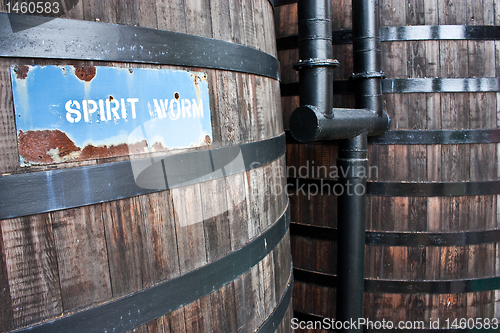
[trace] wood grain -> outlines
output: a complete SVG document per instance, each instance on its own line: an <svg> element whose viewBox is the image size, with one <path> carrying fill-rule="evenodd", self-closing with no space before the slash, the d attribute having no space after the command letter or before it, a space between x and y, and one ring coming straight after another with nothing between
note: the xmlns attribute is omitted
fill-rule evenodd
<svg viewBox="0 0 500 333"><path fill-rule="evenodd" d="M377 175L371 177L371 181L406 182L460 182L496 180L500 177L498 144L467 144L463 145L369 145L369 165L377 167ZM443 198L437 197L373 197L368 197L366 229L375 231L448 232L478 231L498 228L500 199L496 196L478 196ZM408 247L366 246L365 273L367 277L408 280L430 280L479 278L499 275L498 244L452 247ZM499 43L494 41L468 40L448 40L444 41L403 41L382 43L383 69L388 78L454 78L497 77L499 72ZM499 93L410 93L410 94L384 94L384 108L392 118L391 129L411 130L442 129L472 129L495 128L500 124ZM498 291L463 294L432 295L428 294L408 295L365 293L365 316L406 320L437 318L499 316ZM498 3L491 0L438 1L434 0L381 0L381 26L429 25L499 25ZM334 272L334 241L327 242L292 234L291 243L295 266L313 270ZM327 196L312 197L290 196L292 221L335 228L336 202ZM329 167L336 162L336 146L331 143L311 143L301 145L289 142L287 146L287 165L296 169L309 163ZM296 283L294 290L294 309L327 316L335 315L325 305L324 295L327 291L306 283ZM283 37L297 34L296 3L279 7L275 12L277 37ZM333 52L340 65L334 72L335 80L347 80L352 72L352 45L333 45ZM333 30L351 29L351 1L332 0ZM297 49L279 51L282 83L298 83L298 77L291 67L298 58ZM286 96L281 98L285 125L290 114L298 105L298 96ZM354 105L352 96L334 93L335 107L350 107ZM293 178L324 178L307 175L289 175Z"/></svg>
<svg viewBox="0 0 500 333"><path fill-rule="evenodd" d="M13 326L13 310L11 304L10 288L9 285L6 258L5 254L3 241L2 228L0 228L0 254L1 252L0 261L0 298L3 300L0 303L0 323L1 327L5 330L10 330Z"/></svg>
<svg viewBox="0 0 500 333"><path fill-rule="evenodd" d="M140 213L140 224L144 231L141 235L142 237L141 241L144 255L141 259L141 265L143 288L149 287L159 282L171 279L180 275L179 262L177 250L177 244L173 208L173 202L171 194L167 191L138 197Z"/></svg>
<svg viewBox="0 0 500 333"><path fill-rule="evenodd" d="M12 92L11 88L10 67L20 62L12 59L0 61L0 153L2 157L0 160L0 174L14 171L19 166L19 158L17 144L17 132L14 118ZM23 60L22 63L25 64L30 61Z"/></svg>
<svg viewBox="0 0 500 333"><path fill-rule="evenodd" d="M211 181L156 193L33 216L0 221L0 293L4 301L0 307L0 331L8 330L53 318L144 289L191 271L238 249L272 225L288 204L284 192L272 193L271 188L285 185L284 162L283 158L250 171ZM134 155L47 166L19 167L9 66L19 64L128 67L155 68L203 71L208 77L214 145L222 146L251 142L282 135L283 128L278 81L250 74L175 66L75 60L0 58L0 174L32 172L107 163L138 158ZM254 1L148 0L137 2L125 0L79 1L74 9L65 14L65 18L136 26L186 33L240 43L277 56L272 8L267 0ZM290 270L290 239L287 235L272 253L240 278L184 307L132 330L141 333L166 332L253 332L272 311L285 289ZM290 332L288 325L282 324L280 331Z"/></svg>
<svg viewBox="0 0 500 333"><path fill-rule="evenodd" d="M142 236L142 231L139 227L139 217L136 210L136 200L132 198L107 203L103 203L103 217L105 228L106 240L112 291L114 297L122 296L134 291L142 290L141 262L143 255L143 249L141 240Z"/></svg>
<svg viewBox="0 0 500 333"><path fill-rule="evenodd" d="M207 261L213 261L226 255L231 251L231 245L230 228L228 216L229 210L226 194L226 184L224 179L219 180L214 180L206 182L200 184L200 191L202 204L203 224L207 257Z"/></svg>
<svg viewBox="0 0 500 333"><path fill-rule="evenodd" d="M102 210L99 206L82 209L74 209L55 212L51 214L55 245L61 288L62 303L64 311L68 311L96 302L107 300L112 297L110 275L102 215Z"/></svg>
<svg viewBox="0 0 500 333"><path fill-rule="evenodd" d="M38 216L18 218L1 221L5 260L7 267L7 274L9 281L10 296L12 305L14 327L24 326L62 313L62 302L59 277L57 265L57 258L50 215L44 214Z"/></svg>
<svg viewBox="0 0 500 333"><path fill-rule="evenodd" d="M201 201L200 185L197 184L171 190L173 201L175 225L176 231L180 268L181 274L188 272L195 268L199 267L207 262L205 247L205 239L203 225L203 221ZM189 198L189 200L184 199Z"/></svg>

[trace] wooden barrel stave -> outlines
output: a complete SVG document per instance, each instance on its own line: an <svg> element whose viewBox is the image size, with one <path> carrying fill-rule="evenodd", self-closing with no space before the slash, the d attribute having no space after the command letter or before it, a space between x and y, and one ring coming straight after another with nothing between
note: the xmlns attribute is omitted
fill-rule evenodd
<svg viewBox="0 0 500 333"><path fill-rule="evenodd" d="M498 180L498 143L467 143L465 144L425 145L421 144L399 145L374 144L369 146L369 163L378 167L378 175L372 181L401 182L469 182ZM367 231L426 232L440 233L489 230L498 229L498 195L479 195L458 197L392 197L368 196ZM383 245L366 245L366 278L373 279L407 280L411 281L486 278L498 276L497 243L472 245L407 247ZM425 41L391 41L382 43L383 70L388 78L482 78L497 77L498 41L480 40L429 40ZM431 93L398 93L384 94L384 108L392 118L391 129L425 130L458 129L489 129L498 127L497 92L435 92ZM452 294L400 294L365 292L365 317L410 320L436 318L499 318L497 290ZM498 18L493 17L495 3L491 1L476 2L469 1L441 3L422 1L401 2L385 0L381 2L381 26L466 24L464 25L498 25ZM295 267L332 274L336 272L327 258L328 248L336 247L334 239L326 248L328 241L292 233L292 251ZM294 310L329 317L335 317L334 305L324 305L335 301L334 289L303 281L295 281ZM335 214L325 210L325 205L336 205L335 197L309 199L300 195L291 198L292 222L334 227ZM333 166L337 153L324 153L331 143L315 143L300 145L289 141L287 145L287 161L289 166L300 167L314 159L317 165ZM334 72L335 80L346 80L352 72L352 44L333 45L334 56L341 64ZM334 30L352 29L350 1L332 1ZM283 6L277 26L278 38L298 34L291 26L296 26L296 16L285 16L281 14L296 8L296 3ZM282 77L291 77L285 84L297 82L291 66L297 59L288 59L285 55L297 50L278 50L282 67ZM285 125L290 113L298 106L297 96L283 96L282 101ZM338 94L334 91L335 107L350 107L354 105L352 95ZM320 258L312 258L320 253Z"/></svg>
<svg viewBox="0 0 500 333"><path fill-rule="evenodd" d="M433 181L446 182L496 180L496 164L490 162L488 157L477 152L486 149L490 156L495 156L495 144L472 144L468 145L444 145L427 146L419 145L386 147L394 149L393 162L389 164L387 178L379 178L380 181ZM387 220L394 221L391 230L458 232L470 230L484 230L496 228L494 196L479 196L475 197L430 198L391 198L389 205L394 206L392 218L380 220L377 229L383 226L387 228ZM392 254L382 254L382 263L394 266L386 271L370 271L371 277L395 279L430 280L461 279L496 276L494 269L484 258L495 258L495 244L486 244L455 247L394 249ZM470 45L486 45L491 41L454 41L400 42L382 43L391 49L384 50L408 60L408 67L399 65L401 60L388 58L384 69L388 77L408 78L421 77L495 77L495 72L489 71L487 64L476 66L472 63L475 57L491 57L491 53L476 47L471 50ZM442 93L438 94L401 94L385 97L388 111L396 122L393 126L404 129L432 129L489 128L495 127L492 122L473 121L478 110L474 105L474 100L484 98L495 100L495 93ZM412 313L400 306L397 317L412 320L423 317L428 326L428 318L475 318L480 311L485 317L495 317L493 293L488 291L478 293L431 295L393 295L392 299L414 304L422 310ZM418 22L408 16L412 10L405 10L400 3L386 2L382 15L383 25L440 24L493 24L479 20L468 20L464 2L435 9L426 6L424 19ZM485 107L479 113L496 115L496 109ZM456 13L437 17L437 12L445 14L447 9L454 9ZM382 310L372 307L374 317ZM399 308L387 302L388 310ZM379 295L371 294L376 305ZM483 269L477 269L478 262L482 262ZM467 8L481 7L478 3ZM488 7L488 3L483 3L484 9Z"/></svg>
<svg viewBox="0 0 500 333"><path fill-rule="evenodd" d="M282 159L247 172L208 182L117 201L1 221L2 252L6 258L0 261L10 281L3 281L11 288L12 304L21 304L18 309L2 305L1 317L4 329L25 326L132 293L176 277L215 260L241 247L272 225L285 209L287 203L283 195L275 195L267 188L284 182L278 171L285 163ZM67 18L132 25L182 32L236 42L259 49L270 54L276 54L272 11L269 1L253 2L216 1L212 2L182 2L183 7L152 1L137 3L119 2L115 10L100 1L84 1L67 14ZM286 289L290 267L287 235L260 264L234 281L188 305L133 330L138 332L175 331L253 331L269 316ZM141 68L185 69L206 71L211 87L211 99L214 142L229 145L266 139L280 135L283 130L280 116L279 83L275 80L250 74L175 66L140 64ZM94 61L1 58L2 109L2 151L1 174L53 170L54 166L36 166L19 170L15 125L9 114L13 108L10 92L9 66L20 64L132 67L139 66L123 63ZM226 200L229 207L235 193L243 193L246 199L228 212L192 225L182 225L204 215L213 216L213 211ZM20 240L28 243L22 249L33 247L33 258L24 263L17 255ZM62 168L119 161L120 157L57 165ZM289 332L288 325L282 324L279 331ZM256 31L265 36L265 41L256 38ZM247 309L250 302L255 302L256 310ZM289 310L282 323L291 320ZM37 284L41 286L36 290L29 289ZM84 262L91 269L83 270ZM186 208L186 198L191 199Z"/></svg>
<svg viewBox="0 0 500 333"><path fill-rule="evenodd" d="M274 211L249 219L251 213L244 207L248 202L243 202L239 207L227 213L194 225L184 226L185 221L200 213L210 214L210 201L200 200L202 193L209 197L219 189L216 200L226 199L225 190L229 194L235 191L219 187L227 185L219 181L204 183L119 201L2 221L3 238L13 304L21 303L21 307L14 312L14 326L21 326L63 313L76 310L86 305L126 295L180 275L228 254L235 234L234 248L240 248L242 241L253 238L277 219L278 209L284 209L285 200L277 197L267 197L268 201L282 203ZM249 279L254 282L240 286L235 282L245 295L239 306L244 308L249 299L260 300L265 308L256 311L259 316L254 318L256 326L252 326L251 318L257 314L246 314L243 319L238 317L240 328L246 324L250 332L269 315L286 286L287 277L283 276L290 268L286 249L289 242L285 237L277 249L266 257L259 266L252 268ZM190 305L195 307L192 316L206 320L206 306L200 312L196 305ZM203 206L198 204L189 205L187 210L175 209L177 205L185 207L184 198L192 198L192 202L203 202ZM235 175L233 183L238 182L245 187L246 178L252 175ZM276 170L282 162L277 161L265 167L272 177L271 169ZM242 223L231 224L227 221L248 221L248 235ZM263 195L266 184L261 180L256 189ZM207 296L207 302L218 294L225 292L218 290ZM261 170L247 171L257 173L256 179L264 179ZM254 204L252 200L263 201L259 195L255 195L248 204ZM26 253L15 255L20 246ZM34 304L38 305L35 309L23 308ZM205 323L199 330L209 331ZM212 308L219 308L215 299ZM272 295L272 299L264 299L265 295ZM217 320L212 325L220 325ZM34 247L31 252L27 251L30 247ZM262 281L269 283L261 286ZM33 287L27 290L26 285Z"/></svg>

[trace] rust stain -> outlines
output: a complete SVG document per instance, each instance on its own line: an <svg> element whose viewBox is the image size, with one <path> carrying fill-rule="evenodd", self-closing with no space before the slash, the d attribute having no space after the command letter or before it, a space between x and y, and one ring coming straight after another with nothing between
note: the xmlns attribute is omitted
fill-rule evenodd
<svg viewBox="0 0 500 333"><path fill-rule="evenodd" d="M118 156L124 156L130 154L137 153L141 153L147 150L148 144L146 140L143 140L137 143L129 145L124 143L122 144L106 146L95 146L91 144L87 145L82 151L79 159L85 159L102 158Z"/></svg>
<svg viewBox="0 0 500 333"><path fill-rule="evenodd" d="M174 98L177 100L179 100L180 95L178 94L180 93L176 92L174 94Z"/></svg>
<svg viewBox="0 0 500 333"><path fill-rule="evenodd" d="M63 158L63 157L75 152L79 152L80 148L76 146L72 140L67 137L67 135L59 130L46 130L30 131L24 132L20 129L18 136L18 140L19 152L21 156L30 162L44 164L53 162L55 157Z"/></svg>
<svg viewBox="0 0 500 333"><path fill-rule="evenodd" d="M75 161L122 156L144 153L148 151L148 142L145 140L132 144L125 143L107 146L103 145L95 146L91 144L86 145L83 149L79 147L63 132L59 130L37 130L24 132L20 130L18 136L19 155L24 159L24 165L38 165L58 163L69 161ZM156 142L151 147L153 151L165 151L169 149L160 143Z"/></svg>
<svg viewBox="0 0 500 333"><path fill-rule="evenodd" d="M82 66L75 69L75 75L80 79L84 81L90 82L95 76L96 74L96 67L94 66Z"/></svg>
<svg viewBox="0 0 500 333"><path fill-rule="evenodd" d="M205 138L205 143L208 145L212 144L211 143L211 137L208 135L206 135Z"/></svg>
<svg viewBox="0 0 500 333"><path fill-rule="evenodd" d="M199 84L203 81L207 81L207 75L204 73L197 73L199 74L191 75L193 78L193 82L197 91L200 91Z"/></svg>
<svg viewBox="0 0 500 333"><path fill-rule="evenodd" d="M194 83L196 91L197 101L197 102L201 104L202 102L202 93L200 89L199 84L202 80L205 80L205 82L207 78L206 74L202 73L201 76L197 74L198 75L194 75ZM208 144L210 144L209 142Z"/></svg>
<svg viewBox="0 0 500 333"><path fill-rule="evenodd" d="M195 88L197 92L197 94L200 90L199 85L200 80L201 82L201 77L200 79L199 75L194 75L194 79L193 81Z"/></svg>
<svg viewBox="0 0 500 333"><path fill-rule="evenodd" d="M155 142L151 147L152 151L157 152L162 151L164 151L168 150L168 147L164 146L163 145L161 142Z"/></svg>
<svg viewBox="0 0 500 333"><path fill-rule="evenodd" d="M16 73L18 79L26 79L29 71L29 66L23 65L21 66L16 66L16 68L14 70Z"/></svg>

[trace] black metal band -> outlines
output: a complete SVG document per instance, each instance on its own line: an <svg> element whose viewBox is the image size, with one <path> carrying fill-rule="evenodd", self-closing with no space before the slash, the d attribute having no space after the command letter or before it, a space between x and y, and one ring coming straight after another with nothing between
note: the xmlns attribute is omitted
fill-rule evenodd
<svg viewBox="0 0 500 333"><path fill-rule="evenodd" d="M500 180L493 180L491 181L465 182L435 182L419 183L397 182L381 182L367 181L366 194L370 196L411 197L442 197L463 196L496 195L500 194ZM327 195L340 195L340 192L349 190L342 187L337 180L304 178L288 178L287 183L287 189L290 195L296 195L313 189L316 194ZM351 189L351 195L354 195L354 189Z"/></svg>
<svg viewBox="0 0 500 333"><path fill-rule="evenodd" d="M445 130L391 130L379 136L368 137L368 144L387 145L413 145L456 144L496 143L500 143L500 128L495 128L493 129Z"/></svg>
<svg viewBox="0 0 500 333"><path fill-rule="evenodd" d="M382 80L382 91L387 94L394 93L437 93L470 92L500 92L500 78L411 78L409 79L386 79Z"/></svg>
<svg viewBox="0 0 500 333"><path fill-rule="evenodd" d="M477 92L500 92L500 78L407 78L405 79L382 79L382 92L386 94L399 93L454 93ZM333 88L334 94L354 94L354 83L350 80L333 80ZM290 95L298 94L298 92L289 88Z"/></svg>
<svg viewBox="0 0 500 333"><path fill-rule="evenodd" d="M64 332L81 333L104 332L125 332L171 312L202 297L232 281L260 262L265 257L277 246L285 235L288 229L290 213L288 205L281 217L269 228L260 235L241 248L215 261L183 275L155 286L113 301L43 323L14 331L13 333L43 333ZM276 312L276 318L271 317L271 322L278 320L281 312ZM285 308L289 290L282 301ZM269 332L268 329L261 332ZM266 324L264 328L271 324Z"/></svg>
<svg viewBox="0 0 500 333"><path fill-rule="evenodd" d="M305 312L294 310L293 312L294 318L296 318L301 321L310 321L323 320L325 317L319 315L307 313Z"/></svg>
<svg viewBox="0 0 500 333"><path fill-rule="evenodd" d="M368 182L366 191L368 195L375 196L408 197L440 197L463 196L494 195L500 194L500 180L495 180L493 181L463 182L447 182L441 183L437 182L421 183L386 182Z"/></svg>
<svg viewBox="0 0 500 333"><path fill-rule="evenodd" d="M500 229L491 229L493 230L475 231L449 232L405 232L383 231L366 231L365 242L366 245L401 246L407 247L430 246L464 246L485 244L500 243ZM325 227L292 222L290 225L290 231L291 235L333 241L337 241L337 229Z"/></svg>
<svg viewBox="0 0 500 333"><path fill-rule="evenodd" d="M337 229L329 227L319 226L308 224L294 222L290 222L290 234L293 236L297 236L306 237L323 240L336 241L337 239Z"/></svg>
<svg viewBox="0 0 500 333"><path fill-rule="evenodd" d="M480 143L489 144L493 144L500 143L500 128L494 128L490 129L477 129L443 130L390 130L381 135L368 137L368 144L379 145L427 145L466 144L476 144ZM288 131L289 130L285 130L287 143L298 143Z"/></svg>
<svg viewBox="0 0 500 333"><path fill-rule="evenodd" d="M423 25L419 26L404 26L380 27L381 42L398 41L436 40L500 40L500 26L479 26L457 25L438 25L428 26ZM348 44L352 43L352 29L346 29L342 30L337 30L332 32L332 45ZM296 34L291 36L283 37L277 39L278 50L292 49L298 47Z"/></svg>
<svg viewBox="0 0 500 333"><path fill-rule="evenodd" d="M298 1L296 0L270 0L273 4L274 7L279 6L280 6L288 4L295 3Z"/></svg>
<svg viewBox="0 0 500 333"><path fill-rule="evenodd" d="M421 293L434 294L451 294L500 290L500 277L491 277L489 278L483 278L458 280L406 281L392 280L370 279L365 279L365 292L376 293L386 293L409 294Z"/></svg>
<svg viewBox="0 0 500 333"><path fill-rule="evenodd" d="M279 302L276 306L271 314L259 328L255 333L274 333L282 323L288 309L291 305L291 301L293 292L293 281L292 272L291 270L290 275L288 282L287 288ZM289 325L286 322L285 325Z"/></svg>
<svg viewBox="0 0 500 333"><path fill-rule="evenodd" d="M336 275L313 271L295 267L293 269L294 280L297 281L303 282L325 287L336 288L337 284L337 277Z"/></svg>
<svg viewBox="0 0 500 333"><path fill-rule="evenodd" d="M253 48L229 42L186 34L131 26L56 18L47 22L46 18L37 16L0 13L0 56L11 57L72 59L129 62L134 63L148 63L183 66L209 68L242 72L266 76L275 79L279 79L279 63L277 59L270 55ZM32 28L15 33L10 25L22 27L30 26Z"/></svg>
<svg viewBox="0 0 500 333"><path fill-rule="evenodd" d="M424 25L420 26L405 26L381 27L381 41L406 41L429 40L500 40L500 26L481 26L459 25L435 25L427 26Z"/></svg>
<svg viewBox="0 0 500 333"><path fill-rule="evenodd" d="M380 31L381 41L385 42L394 41L407 41L430 40L500 40L500 26L480 26L458 25L420 25L418 26L393 26L381 27ZM343 30L333 31L333 44L347 44L352 43L352 29Z"/></svg>
<svg viewBox="0 0 500 333"><path fill-rule="evenodd" d="M307 313L305 312L294 310L293 313L294 318L298 320L300 322L320 322L324 323L325 317L319 315ZM322 331L335 332L335 330L333 327L328 329L327 330L326 325L322 326ZM299 323L296 324L300 327Z"/></svg>
<svg viewBox="0 0 500 333"><path fill-rule="evenodd" d="M382 79L382 93L386 94L399 93L458 93L481 92L500 92L500 78L407 78L405 79ZM353 80L333 80L333 94L354 94L355 89ZM281 96L299 96L299 83L289 83L287 84L281 84Z"/></svg>
<svg viewBox="0 0 500 333"><path fill-rule="evenodd" d="M386 280L378 279L365 279L364 286L364 291L371 293L385 293L408 294L422 293L431 294L450 294L489 291L500 289L500 277L454 280L439 280L417 281ZM294 267L294 280L321 286L335 288L337 284L337 278L335 275L302 269Z"/></svg>
<svg viewBox="0 0 500 333"><path fill-rule="evenodd" d="M0 219L29 215L111 201L188 185L223 177L253 169L272 162L285 154L285 134L273 138L244 144L158 157L153 159L145 159L71 168L4 176L0 176ZM20 198L30 198L30 200L20 200Z"/></svg>

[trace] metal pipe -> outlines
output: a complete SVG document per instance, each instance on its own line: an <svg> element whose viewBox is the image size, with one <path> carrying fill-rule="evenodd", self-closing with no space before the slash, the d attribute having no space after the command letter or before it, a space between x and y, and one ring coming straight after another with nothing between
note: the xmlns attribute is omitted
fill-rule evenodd
<svg viewBox="0 0 500 333"><path fill-rule="evenodd" d="M328 117L331 113L333 106L333 67L338 65L338 61L332 59L333 55L332 46L332 32L331 5L330 0L298 0L298 16L299 62L293 67L300 70L299 74L300 98L301 105L313 105Z"/></svg>
<svg viewBox="0 0 500 333"><path fill-rule="evenodd" d="M385 76L381 69L381 52L380 29L379 0L352 0L353 36L353 68L354 74L351 76L355 83L356 108L367 108L373 110L380 116L383 108L382 101L382 80Z"/></svg>
<svg viewBox="0 0 500 333"><path fill-rule="evenodd" d="M325 140L337 140L341 139L352 138L364 132L370 136L383 134L388 128L389 122L389 117L383 110L380 117L370 109L348 109L334 108L329 118L315 106L307 105L303 105L296 109L292 114L290 118L289 128L292 135L297 141L302 142Z"/></svg>
<svg viewBox="0 0 500 333"><path fill-rule="evenodd" d="M344 321L355 321L359 318L363 318L364 262L366 208L366 194L358 191L351 194L345 193L338 198L338 251L337 270L338 274L337 295L337 320ZM355 81L355 107L363 109L370 109L379 117L383 117L382 104L382 88L381 81L384 75L381 70L381 61L379 5L379 0L352 0L353 28L353 65L354 73L352 77ZM346 186L357 186L366 189L366 182L368 162L367 157L367 131L356 137L343 141L339 148L338 167L344 170L350 170L346 177L341 177L340 182ZM345 331L361 333L364 328L357 326ZM364 169L365 173L355 171Z"/></svg>
<svg viewBox="0 0 500 333"><path fill-rule="evenodd" d="M384 76L381 71L379 5L377 0L353 0L352 8L353 16L353 49L354 73L351 77L355 82L356 109L333 109L333 78L332 67L337 64L332 58L331 11L330 0L298 0L299 24L299 61L294 67L300 70L300 98L301 106L291 114L289 127L291 135L299 141L344 139L340 143L337 165L342 171L339 181L344 187L343 194L338 197L337 320L344 322L354 322L363 317L364 254L366 206L366 178L368 166L367 153L367 135L380 135L388 129L390 121L388 116L382 109L382 91L381 80ZM363 332L360 326L340 331Z"/></svg>
<svg viewBox="0 0 500 333"><path fill-rule="evenodd" d="M382 109L381 81L383 74L380 70L380 50L379 19L368 13L378 9L373 0L368 1L358 0L353 1L353 7L362 5L363 11L353 17L354 71L353 78L358 97L356 108L371 110L371 114L365 110L345 109L333 109L333 67L338 65L337 61L332 59L333 54L331 42L332 36L331 6L329 0L298 0L299 53L300 61L293 67L299 70L300 107L294 110L289 120L289 127L291 135L300 142L352 138L364 131L370 136L382 134L388 129L390 121L389 117Z"/></svg>
<svg viewBox="0 0 500 333"><path fill-rule="evenodd" d="M357 323L358 319L363 317L364 269L365 227L366 207L366 174L368 169L367 150L367 140L366 131L352 139L343 140L339 148L337 163L341 175L339 182L344 190L338 198L338 212L337 227L338 231L337 246L337 304L336 321ZM344 327L340 332L362 332L362 328L357 326L348 328Z"/></svg>

